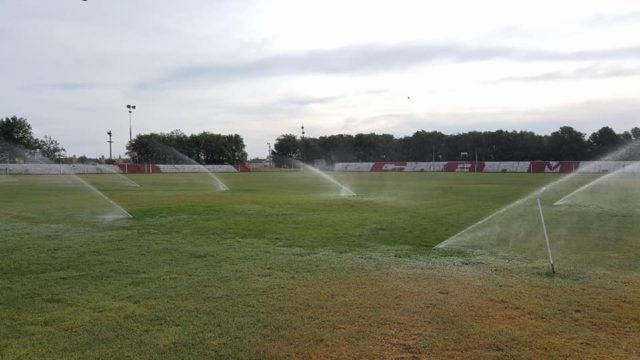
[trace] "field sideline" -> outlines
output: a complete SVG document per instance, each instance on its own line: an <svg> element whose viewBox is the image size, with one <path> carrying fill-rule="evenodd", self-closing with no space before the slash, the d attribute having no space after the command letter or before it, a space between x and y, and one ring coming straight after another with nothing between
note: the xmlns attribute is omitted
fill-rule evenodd
<svg viewBox="0 0 640 360"><path fill-rule="evenodd" d="M119 211L72 176L0 176L0 359L86 358L232 358L236 359L281 358L628 358L640 357L640 276L632 249L639 241L633 217L618 213L584 212L574 218L587 221L614 219L619 232L614 234L604 226L571 226L571 240L584 238L587 243L624 238L626 248L610 247L612 262L619 251L619 265L594 261L599 251L580 251L581 257L568 266L559 243L558 275L549 276L545 258L516 252L494 256L491 251L437 250L433 247L504 206L559 178L554 174L331 173L360 195L353 198L341 197L335 186L307 172L261 172L217 175L232 190L217 192L205 174L127 175L141 187L134 187L116 175L90 175L81 177L132 214L132 219L115 218ZM551 237L559 233L561 211L549 208ZM587 182L597 177L588 174L579 181ZM537 251L539 234L531 233Z"/></svg>

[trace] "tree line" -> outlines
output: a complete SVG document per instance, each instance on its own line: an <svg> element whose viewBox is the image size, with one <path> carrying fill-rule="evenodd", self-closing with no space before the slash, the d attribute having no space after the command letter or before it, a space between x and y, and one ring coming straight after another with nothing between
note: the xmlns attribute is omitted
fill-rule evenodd
<svg viewBox="0 0 640 360"><path fill-rule="evenodd" d="M247 155L243 138L237 134L225 135L202 132L198 134L187 135L179 130L175 130L169 133L154 133L138 135L126 146L133 161L151 163L184 164L196 162L202 164L241 164L246 162ZM36 138L33 134L32 128L27 119L21 117L13 116L0 119L0 162L11 162L32 160L42 156L57 162L68 162L71 158L65 159L66 151L57 140L47 136L41 139ZM82 163L88 160L86 156L81 156L76 160ZM107 158L104 162L111 162Z"/></svg>
<svg viewBox="0 0 640 360"><path fill-rule="evenodd" d="M271 155L276 166L288 166L292 158L308 163L320 160L330 164L338 162L417 161L457 161L461 160L498 161L571 160L580 161L596 159L621 146L640 140L640 128L635 127L618 135L612 128L605 126L594 132L589 136L569 126L564 126L549 135L539 135L529 131L507 131L501 130L481 132L477 131L448 135L438 131L417 131L413 135L397 138L389 134L362 133L354 135L339 134L314 138L300 138L292 134L285 134L278 137ZM630 160L640 160L640 152L636 151L628 154Z"/></svg>
<svg viewBox="0 0 640 360"><path fill-rule="evenodd" d="M300 138L292 134L281 135L275 143L271 156L276 166L290 166L292 159L310 163L320 160L330 164L338 162L415 161L454 161L458 160L501 161L566 160L584 161L596 159L626 144L635 143L640 144L640 128L636 127L619 134L606 125L588 136L569 126L564 126L549 135L541 135L528 131L475 131L448 135L438 131L417 131L413 135L397 138L390 134L360 133L355 135L341 134L311 138ZM247 155L243 138L238 134L226 135L204 132L187 135L178 129L168 133L154 133L137 135L127 146L131 159L137 162L158 163L238 164L247 162ZM39 139L34 136L31 126L25 118L13 116L0 119L0 162L12 162L39 154L52 160L61 161L66 151L58 141L48 136ZM640 145L625 154L627 160L640 160Z"/></svg>
<svg viewBox="0 0 640 360"><path fill-rule="evenodd" d="M215 134L207 132L202 132L198 134L187 135L178 129L168 133L156 133L142 134L135 137L127 146L130 156L135 162L144 163L173 164L186 164L194 162L201 164L242 164L246 162L247 155L243 138L236 134L229 135Z"/></svg>
<svg viewBox="0 0 640 360"><path fill-rule="evenodd" d="M58 161L64 157L66 150L62 147L58 141L48 136L41 139L36 138L33 134L32 127L25 118L13 116L0 119L0 162L6 162L25 161L29 157L34 157L39 154L53 161Z"/></svg>

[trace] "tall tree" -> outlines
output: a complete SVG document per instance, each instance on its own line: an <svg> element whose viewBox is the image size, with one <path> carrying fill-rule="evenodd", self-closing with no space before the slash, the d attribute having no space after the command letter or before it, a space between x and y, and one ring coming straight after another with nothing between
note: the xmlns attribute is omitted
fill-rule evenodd
<svg viewBox="0 0 640 360"><path fill-rule="evenodd" d="M48 136L45 136L44 139L39 140L38 148L39 148L41 154L51 160L55 161L59 161L65 154L66 150L60 145L58 141Z"/></svg>
<svg viewBox="0 0 640 360"><path fill-rule="evenodd" d="M301 152L300 153L301 146L300 142L296 136L292 134L284 134L277 138L272 153L275 165L278 166L291 166L293 160L300 160Z"/></svg>
<svg viewBox="0 0 640 360"><path fill-rule="evenodd" d="M324 158L327 163L346 162L350 162L355 161L355 157L353 147L354 138L353 135L337 134L339 135L322 136L317 139L324 154Z"/></svg>
<svg viewBox="0 0 640 360"><path fill-rule="evenodd" d="M27 149L34 149L37 147L38 143L32 133L32 128L25 118L15 116L7 117L3 120L0 119L0 141Z"/></svg>
<svg viewBox="0 0 640 360"><path fill-rule="evenodd" d="M577 161L586 159L587 155L588 144L585 138L585 134L580 132L569 126L562 126L559 130L554 132L546 139L547 145L547 154L548 160L572 160Z"/></svg>
<svg viewBox="0 0 640 360"><path fill-rule="evenodd" d="M204 132L187 136L179 130L175 130L169 133L160 133L140 134L126 146L132 156L137 162L176 164L187 164L195 162L201 164L237 164L246 162L247 155L243 139L238 135L223 135Z"/></svg>
<svg viewBox="0 0 640 360"><path fill-rule="evenodd" d="M12 162L18 159L25 160L29 154L38 151L43 155L51 159L58 159L64 156L65 149L55 140L48 136L41 140L34 137L31 126L25 118L14 116L0 119L0 160Z"/></svg>
<svg viewBox="0 0 640 360"><path fill-rule="evenodd" d="M0 119L0 161L7 162L11 162L17 159L23 159L26 157L28 150L34 150L37 146L37 142L33 135L31 126L26 119L14 116L3 119Z"/></svg>
<svg viewBox="0 0 640 360"><path fill-rule="evenodd" d="M590 135L588 142L589 142L589 146L592 157L596 157L603 156L612 151L619 146L622 142L621 137L617 135L613 129L607 126L605 126Z"/></svg>
<svg viewBox="0 0 640 360"><path fill-rule="evenodd" d="M354 138L353 148L356 159L356 161L368 162L373 161L392 161L397 159L397 154L399 149L393 136L389 134L380 134L370 133L368 134L357 134Z"/></svg>
<svg viewBox="0 0 640 360"><path fill-rule="evenodd" d="M410 137L405 138L401 143L401 148L402 158L408 161L427 161L438 160L444 143L445 135L437 131L429 132L422 130L416 132Z"/></svg>
<svg viewBox="0 0 640 360"><path fill-rule="evenodd" d="M634 141L640 140L640 129L639 127L635 127L631 129L630 132Z"/></svg>

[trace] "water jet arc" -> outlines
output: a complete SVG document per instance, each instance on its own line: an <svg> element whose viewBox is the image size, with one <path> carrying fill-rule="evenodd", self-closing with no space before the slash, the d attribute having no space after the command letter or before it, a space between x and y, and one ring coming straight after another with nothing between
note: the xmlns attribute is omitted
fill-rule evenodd
<svg viewBox="0 0 640 360"><path fill-rule="evenodd" d="M536 198L539 211L541 223L542 226L545 239L548 255L550 266L552 273L555 274L554 262L548 235L541 204L540 199L538 196L537 200Z"/></svg>
<svg viewBox="0 0 640 360"><path fill-rule="evenodd" d="M575 195L609 179L621 173L629 171L629 168L634 169L638 167L638 164L635 164L628 167L628 168L624 168L624 167L600 177L584 185L565 196L560 199L553 204L554 206L558 206L567 204L570 199Z"/></svg>
<svg viewBox="0 0 640 360"><path fill-rule="evenodd" d="M315 174L337 186L341 189L341 196L350 197L358 196L358 195L346 186L339 182L334 178L330 176L324 172L316 168L294 159L294 163L295 163L303 168L311 171Z"/></svg>
<svg viewBox="0 0 640 360"><path fill-rule="evenodd" d="M217 187L219 191L230 191L229 187L223 182L211 171L201 164L170 146L163 143L157 142L153 142L153 144L156 148L156 150L160 149L168 152L176 157L181 160L188 163L189 165L193 165L197 166L212 179L214 183Z"/></svg>
<svg viewBox="0 0 640 360"><path fill-rule="evenodd" d="M100 170L105 171L109 174L117 175L119 177L118 178L122 179L130 186L136 187L140 187L140 185L126 176L112 169L111 167L102 165L97 165L97 168L102 169Z"/></svg>

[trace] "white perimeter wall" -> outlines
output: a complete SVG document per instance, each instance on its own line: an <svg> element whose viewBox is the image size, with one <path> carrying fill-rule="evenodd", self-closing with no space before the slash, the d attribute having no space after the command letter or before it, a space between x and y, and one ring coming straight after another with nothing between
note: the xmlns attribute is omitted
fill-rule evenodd
<svg viewBox="0 0 640 360"><path fill-rule="evenodd" d="M5 174L11 174L15 175L26 174L48 174L52 175L67 174L103 174L124 173L119 167L115 165L72 164L0 164L0 175ZM164 173L188 173L205 172L202 166L196 165L155 165ZM239 172L231 165L205 165L206 170L212 172Z"/></svg>
<svg viewBox="0 0 640 360"><path fill-rule="evenodd" d="M369 172L375 163L373 162L369 162L365 163L336 163L334 166L334 171L349 171L356 172L358 171Z"/></svg>
<svg viewBox="0 0 640 360"><path fill-rule="evenodd" d="M4 164L0 164L0 174L71 174L106 174L121 173L121 171L116 165L103 165L81 164Z"/></svg>
<svg viewBox="0 0 640 360"><path fill-rule="evenodd" d="M438 172L449 171L453 172L462 171L459 162L409 162L379 163L367 162L365 163L336 163L334 166L334 171L345 171L360 172L383 171L410 172ZM640 173L640 162L636 161L585 161L578 164L576 172L593 173L611 173L622 169L622 172L635 173ZM481 171L486 173L501 172L508 172L525 173L529 171L532 162L526 161L520 162L478 162L484 166ZM544 171L535 171L538 172L558 172L559 168L554 166L560 162L555 161L547 162L550 168L545 167ZM475 162L469 162L466 164L472 164ZM447 164L450 165L447 171Z"/></svg>
<svg viewBox="0 0 640 360"><path fill-rule="evenodd" d="M0 164L0 175L5 174L99 174L122 173L121 169L114 165L68 164ZM622 161L586 161L579 164L578 172L597 173L610 173L621 169L625 172L640 173L640 162ZM447 162L406 162L406 165L393 165L394 171L415 172L444 172ZM484 162L483 172L527 172L531 162ZM204 171L203 167L198 165L155 165L164 173L196 173ZM370 172L376 163L369 162L365 163L336 163L333 171ZM205 165L206 170L212 172L239 172L231 165Z"/></svg>
<svg viewBox="0 0 640 360"><path fill-rule="evenodd" d="M192 165L154 165L161 169L161 173L185 173L212 172L238 172L232 165L206 165L202 166L200 165L194 164Z"/></svg>

